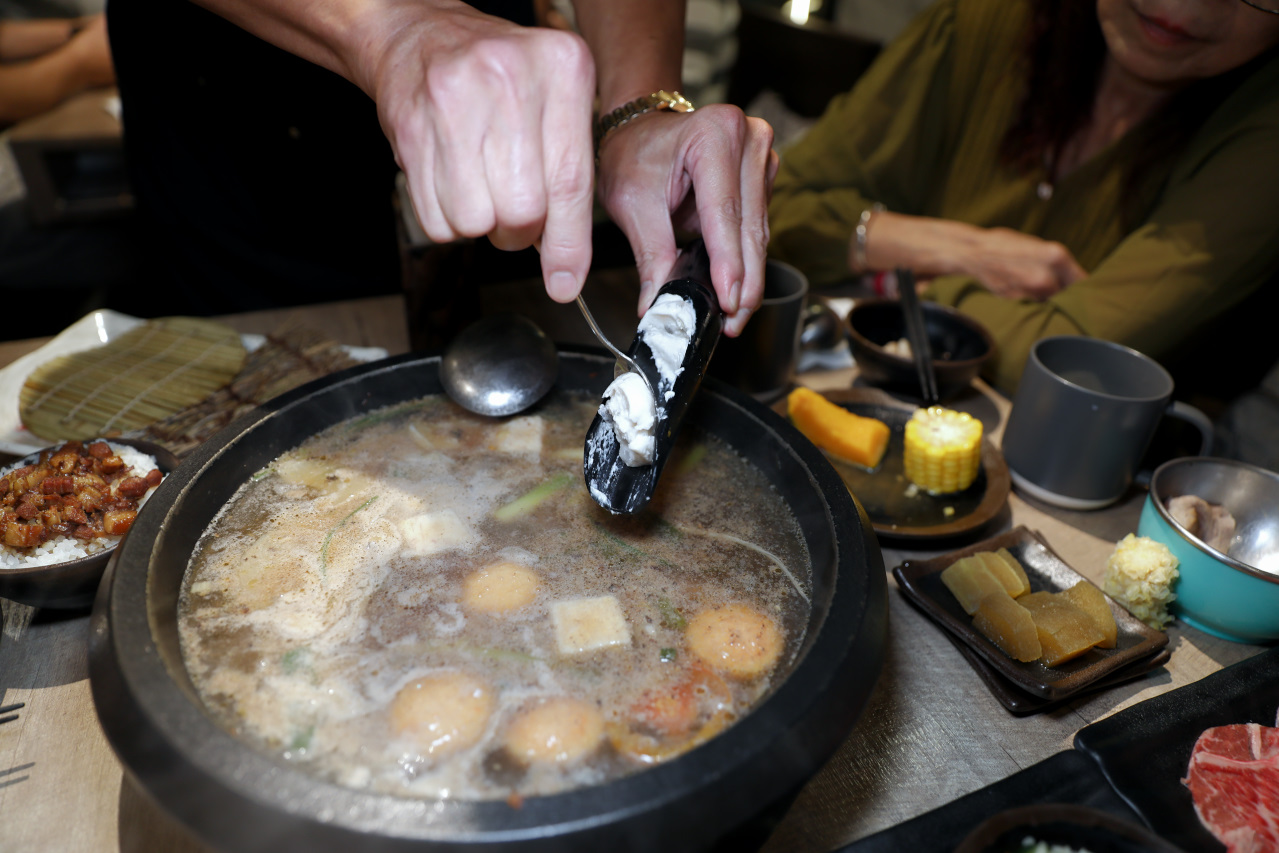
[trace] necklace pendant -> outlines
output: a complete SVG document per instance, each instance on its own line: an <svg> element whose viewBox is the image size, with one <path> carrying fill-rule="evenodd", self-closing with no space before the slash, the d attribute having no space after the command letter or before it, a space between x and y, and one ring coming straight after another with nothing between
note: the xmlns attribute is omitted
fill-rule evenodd
<svg viewBox="0 0 1279 853"><path fill-rule="evenodd" d="M1054 189L1052 184L1046 181L1042 181L1037 185L1036 192L1039 199L1046 201L1052 198Z"/></svg>

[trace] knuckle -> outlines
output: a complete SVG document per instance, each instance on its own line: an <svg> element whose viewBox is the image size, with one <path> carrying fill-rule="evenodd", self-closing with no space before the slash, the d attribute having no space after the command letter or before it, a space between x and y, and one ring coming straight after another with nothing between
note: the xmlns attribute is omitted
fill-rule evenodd
<svg viewBox="0 0 1279 853"><path fill-rule="evenodd" d="M666 246L655 245L646 243L633 248L638 269L644 271L651 270L659 266L668 268L673 265L676 259L674 245Z"/></svg>
<svg viewBox="0 0 1279 853"><path fill-rule="evenodd" d="M557 63L555 67L567 73L571 79L581 79L589 74L593 80L594 62L586 42L577 34L552 30L545 33L554 46L555 59Z"/></svg>
<svg viewBox="0 0 1279 853"><path fill-rule="evenodd" d="M770 238L770 231L766 217L752 222L743 222L743 233L745 244L744 249L749 249L761 255L766 254Z"/></svg>
<svg viewBox="0 0 1279 853"><path fill-rule="evenodd" d="M593 193L593 177L589 169L579 167L567 152L560 162L556 164L550 180L550 194L556 203L589 203Z"/></svg>
<svg viewBox="0 0 1279 853"><path fill-rule="evenodd" d="M545 217L546 206L545 199L535 192L525 190L512 193L497 200L495 222L497 228L510 229L523 229L539 224Z"/></svg>
<svg viewBox="0 0 1279 853"><path fill-rule="evenodd" d="M724 221L732 225L740 227L743 221L742 206L742 201L739 195L733 194L722 198L717 207L717 215Z"/></svg>
<svg viewBox="0 0 1279 853"><path fill-rule="evenodd" d="M748 117L746 121L748 142L752 150L758 152L763 152L764 156L771 154L775 138L774 130L768 122L760 118Z"/></svg>

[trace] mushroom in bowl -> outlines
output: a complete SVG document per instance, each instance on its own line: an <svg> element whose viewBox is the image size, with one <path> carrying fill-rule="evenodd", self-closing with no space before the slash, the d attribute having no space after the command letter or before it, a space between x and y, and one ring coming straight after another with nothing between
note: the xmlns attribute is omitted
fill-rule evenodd
<svg viewBox="0 0 1279 853"><path fill-rule="evenodd" d="M1178 576L1172 585L1171 612L1194 627L1235 642L1266 643L1279 639L1279 474L1241 461L1204 457L1183 457L1166 462L1154 471L1138 525L1138 534L1164 544L1178 561ZM1195 516L1229 514L1228 530L1209 533L1178 508L1179 500L1193 495L1203 505L1195 510ZM1214 517L1212 526L1221 528L1220 519Z"/></svg>

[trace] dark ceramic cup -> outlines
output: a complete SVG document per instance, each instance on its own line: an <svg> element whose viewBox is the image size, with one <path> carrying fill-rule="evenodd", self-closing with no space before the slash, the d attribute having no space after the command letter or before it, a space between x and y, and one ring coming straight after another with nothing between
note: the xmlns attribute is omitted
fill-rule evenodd
<svg viewBox="0 0 1279 853"><path fill-rule="evenodd" d="M709 367L710 374L751 395L762 402L771 402L787 391L798 365L808 284L807 278L797 269L787 264L770 259L766 263L763 303L752 316L740 336L736 338L721 337Z"/></svg>
<svg viewBox="0 0 1279 853"><path fill-rule="evenodd" d="M1148 482L1150 473L1137 470L1163 416L1185 420L1198 429L1202 437L1201 456L1209 452L1213 434L1211 424L1202 411L1171 399L1175 383L1164 367L1136 350L1108 341L1079 336L1061 336L1042 339L1032 347L1002 438L1002 450L1015 487L1036 499L1064 508L1082 510L1102 508L1120 498L1134 481Z"/></svg>

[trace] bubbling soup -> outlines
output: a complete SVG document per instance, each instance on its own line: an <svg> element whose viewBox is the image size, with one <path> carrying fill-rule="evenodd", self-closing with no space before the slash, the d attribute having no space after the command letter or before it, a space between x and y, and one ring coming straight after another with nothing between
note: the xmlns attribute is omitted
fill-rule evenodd
<svg viewBox="0 0 1279 853"><path fill-rule="evenodd" d="M598 400L559 394L531 414L504 420L476 417L437 395L335 425L278 458L243 486L202 536L185 575L178 622L186 666L209 712L229 732L262 750L338 784L405 796L493 799L546 794L601 783L683 754L732 725L781 682L794 664L809 615L810 561L796 520L764 476L718 439L686 429L648 511L634 518L614 517L593 503L582 480L582 442Z"/></svg>

